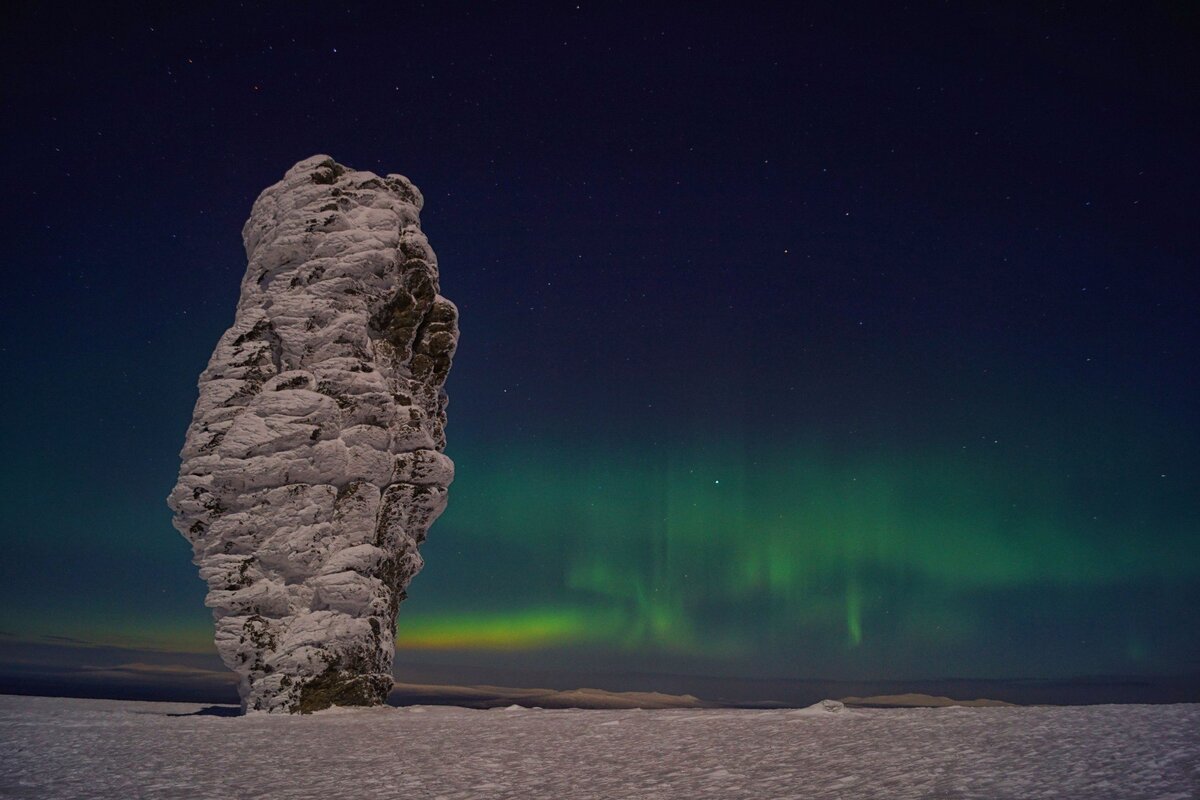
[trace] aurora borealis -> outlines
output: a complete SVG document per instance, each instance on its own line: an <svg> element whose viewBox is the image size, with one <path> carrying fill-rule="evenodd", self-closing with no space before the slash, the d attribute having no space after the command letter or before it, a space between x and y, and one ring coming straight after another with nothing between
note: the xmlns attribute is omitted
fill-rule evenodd
<svg viewBox="0 0 1200 800"><path fill-rule="evenodd" d="M204 357L231 317L244 260L237 237L254 195L300 157L328 151L344 162L408 174L426 194L425 226L441 262L443 289L461 308L463 338L450 380L449 452L459 468L448 509L421 550L427 562L400 611L397 664L468 664L479 672L630 673L800 679L1056 678L1200 674L1200 459L1196 189L1185 164L1196 139L1194 49L1171 11L898 9L790 12L554 7L516 23L498 8L297 10L265 3L260 9L153 17L129 10L60 26L51 7L23 10L9 22L5 138L14 159L8 218L15 247L0 322L4 370L0 646L16 641L187 653L211 653L211 623L185 542L170 528L166 497Z"/></svg>
<svg viewBox="0 0 1200 800"><path fill-rule="evenodd" d="M456 647L476 635L482 647L577 645L625 652L625 659L651 653L674 665L702 659L715 669L751 658L780 672L799 662L819 674L879 675L881 660L915 673L932 650L953 664L956 674L984 674L1000 662L1016 673L1050 643L1077 630L1089 601L1148 593L1164 602L1188 603L1189 583L1200 569L1185 520L1148 519L1145 505L1132 512L1032 463L996 464L992 455L877 452L838 456L813 445L766 445L757 457L731 443L702 452L670 450L659 460L635 457L636 447L603 452L526 451L510 445L464 463L460 502L442 523L449 533L427 553L433 575L439 551L458 547L461 584L514 607L505 613L423 613L456 604L452 592L414 593L400 639L419 647ZM1157 620L1130 607L1101 638L1054 667L1069 674L1099 663L1114 671L1141 666L1163 632ZM1150 502L1167 494L1157 474L1139 487ZM487 516L498 530L521 532L502 536L460 522ZM471 463L490 465L475 481ZM1157 535L1149 539L1135 535L1153 525ZM495 553L497 538L508 552Z"/></svg>

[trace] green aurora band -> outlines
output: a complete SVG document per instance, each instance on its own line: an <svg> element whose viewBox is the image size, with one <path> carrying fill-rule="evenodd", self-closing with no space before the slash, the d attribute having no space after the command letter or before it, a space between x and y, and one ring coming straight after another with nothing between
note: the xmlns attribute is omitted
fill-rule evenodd
<svg viewBox="0 0 1200 800"><path fill-rule="evenodd" d="M935 648L971 647L987 635L994 602L1010 603L1010 613L1052 629L1056 609L1026 609L1021 602L1042 592L1067 597L1062 614L1072 614L1070 598L1086 598L1141 584L1182 586L1200 571L1185 525L1150 517L1145 503L1122 515L1115 507L1097 514L1089 496L1074 496L1069 480L1030 466L999 469L986 456L904 457L884 451L868 457L840 457L814 446L752 454L733 443L692 452L663 451L661 460L623 459L601 450L503 447L459 456L460 474L451 506L426 548L428 565L400 619L400 645L435 646L439 631L466 648L473 629L479 646L544 647L575 644L708 659L710 663L754 661L787 671L791 655L815 646L840 653L829 668L854 657L851 651L875 639L883 645L870 658L885 658L896 643ZM467 582L503 610L453 609L459 582ZM1134 632L1118 624L1111 633L1128 656L1145 648ZM451 579L450 569L469 573Z"/></svg>
<svg viewBox="0 0 1200 800"><path fill-rule="evenodd" d="M1187 507L1148 477L1145 485L1123 487L1140 502L1124 506L1109 486L1073 480L1061 469L997 458L985 448L914 455L893 450L846 453L816 443L750 448L738 441L659 447L466 443L453 453L460 468L449 508L422 549L428 565L415 581L399 618L399 660L448 658L516 664L587 663L604 667L751 675L1026 674L1170 666L1190 654L1178 633L1200 569ZM84 608L62 607L7 622L10 632L69 636L123 646L198 651L211 649L211 629L196 584L149 612L139 596L118 594ZM147 563L186 563L180 544L155 528ZM1091 642L1072 640L1073 656L1060 644L1081 627Z"/></svg>

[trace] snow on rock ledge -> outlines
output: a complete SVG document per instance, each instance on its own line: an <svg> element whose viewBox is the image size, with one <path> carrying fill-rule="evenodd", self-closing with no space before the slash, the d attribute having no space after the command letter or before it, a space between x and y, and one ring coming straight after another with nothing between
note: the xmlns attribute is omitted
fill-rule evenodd
<svg viewBox="0 0 1200 800"><path fill-rule="evenodd" d="M390 688L396 614L410 580L423 564L417 548L444 507L454 465L444 454L447 397L443 388L458 338L457 308L439 294L437 262L418 222L423 196L406 177L354 171L320 154L298 163L258 198L243 231L248 263L233 326L224 333L199 381L199 396L183 448L179 480L168 500L176 527L190 542L216 623L215 643L224 662L239 675L243 707L248 710L308 712L334 705L382 704Z"/></svg>

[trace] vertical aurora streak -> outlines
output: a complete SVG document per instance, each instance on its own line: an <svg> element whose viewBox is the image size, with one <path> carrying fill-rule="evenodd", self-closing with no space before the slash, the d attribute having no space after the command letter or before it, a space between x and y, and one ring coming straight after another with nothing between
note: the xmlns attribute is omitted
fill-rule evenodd
<svg viewBox="0 0 1200 800"><path fill-rule="evenodd" d="M852 579L847 582L846 595L846 628L850 644L856 646L862 642L861 597L861 590L856 580Z"/></svg>

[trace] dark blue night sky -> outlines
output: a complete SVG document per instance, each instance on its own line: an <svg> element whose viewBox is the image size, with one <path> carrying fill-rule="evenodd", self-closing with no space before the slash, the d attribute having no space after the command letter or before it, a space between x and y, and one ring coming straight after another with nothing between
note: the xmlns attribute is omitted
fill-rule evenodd
<svg viewBox="0 0 1200 800"><path fill-rule="evenodd" d="M636 674L794 680L1178 678L1193 695L1200 684L1200 426L1198 422L1198 20L1183 4L952 4L668 5L565 3L512 7L490 4L220 4L192 10L29 4L3 22L6 264L0 332L3 526L0 530L0 672L84 662L83 651L131 663L211 657L211 623L186 542L172 530L166 504L202 366L232 317L244 261L239 232L255 196L299 159L322 152L356 168L407 174L426 194L423 226L441 261L442 291L461 308L462 340L450 380L449 449L459 475L399 618L398 671L452 664L477 676Z"/></svg>

